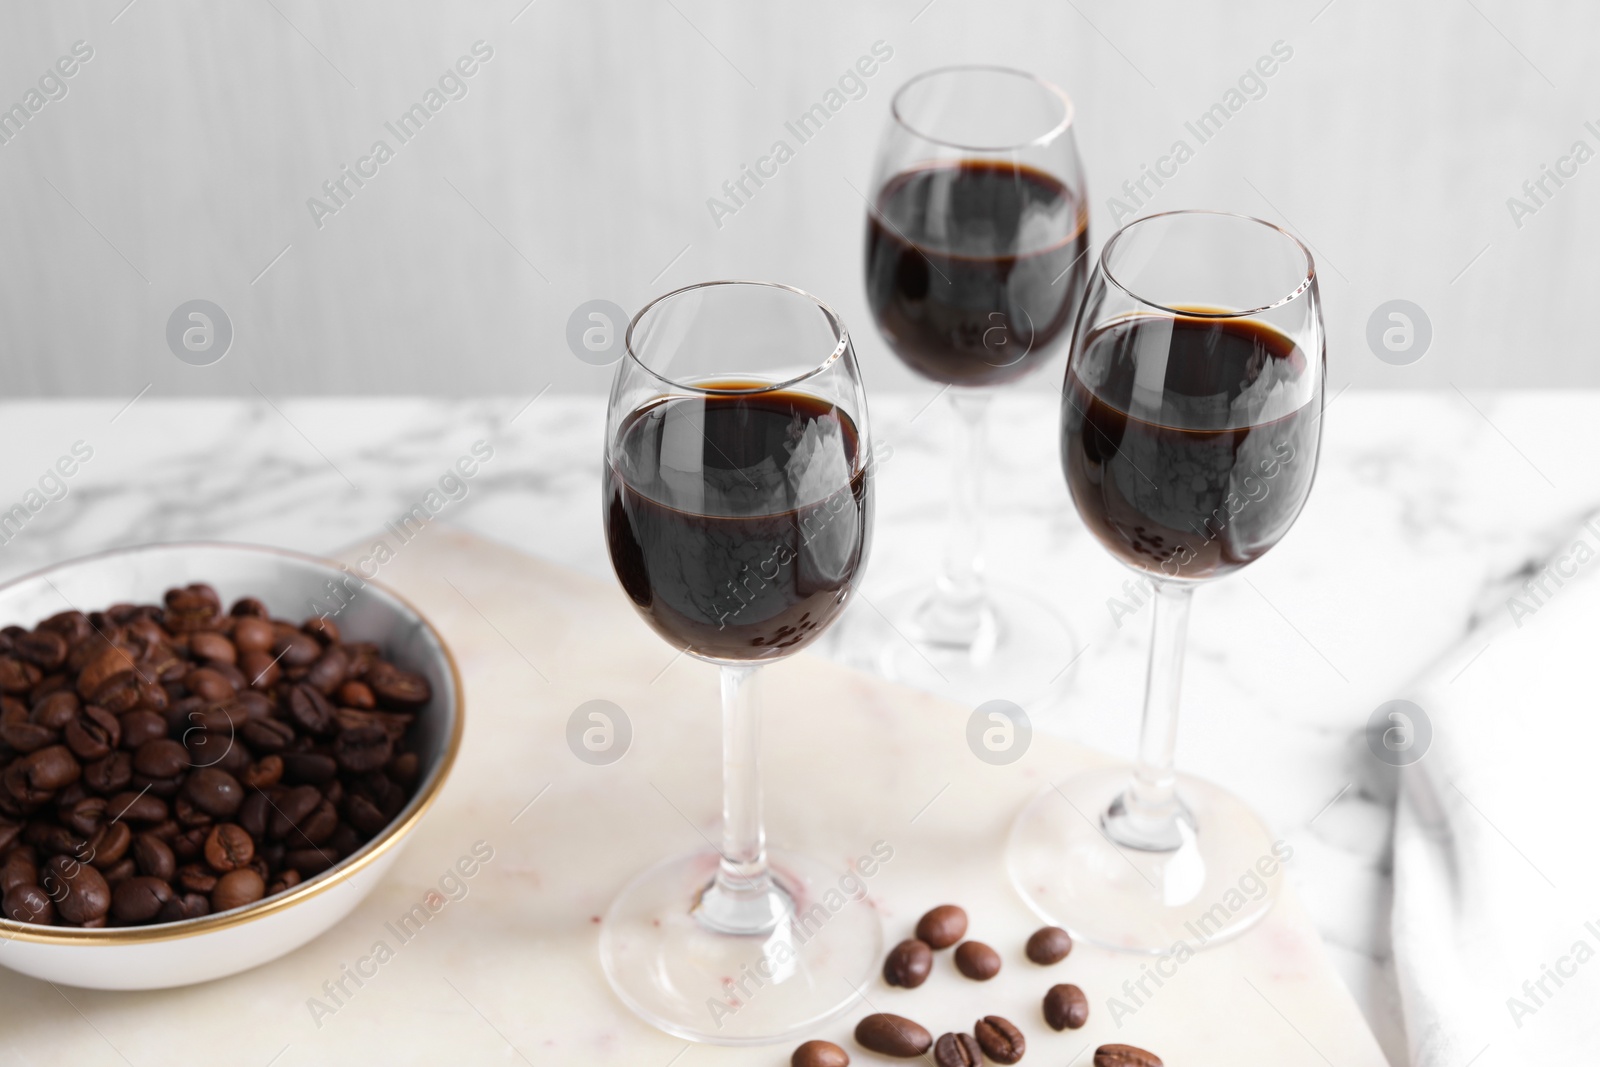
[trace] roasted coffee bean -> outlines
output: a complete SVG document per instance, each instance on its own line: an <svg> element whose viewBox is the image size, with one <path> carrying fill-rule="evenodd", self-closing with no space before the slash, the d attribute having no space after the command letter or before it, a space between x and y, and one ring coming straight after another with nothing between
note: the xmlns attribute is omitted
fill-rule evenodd
<svg viewBox="0 0 1600 1067"><path fill-rule="evenodd" d="M338 825L337 809L330 801L323 799L316 809L297 824L284 838L285 845L291 849L312 848L319 847L328 842Z"/></svg>
<svg viewBox="0 0 1600 1067"><path fill-rule="evenodd" d="M241 778L242 784L249 788L264 789L276 784L283 778L284 766L282 758L277 755L268 755L250 765Z"/></svg>
<svg viewBox="0 0 1600 1067"><path fill-rule="evenodd" d="M282 752L295 738L294 728L287 722L272 719L262 720L251 719L245 723L241 729L241 735L253 751L262 754L270 754Z"/></svg>
<svg viewBox="0 0 1600 1067"><path fill-rule="evenodd" d="M957 969L967 978L977 981L986 981L996 976L1001 968L1001 959L998 953L988 945L975 941L966 941L957 946L954 957Z"/></svg>
<svg viewBox="0 0 1600 1067"><path fill-rule="evenodd" d="M830 1042L819 1040L812 1040L804 1043L796 1049L791 1058L791 1067L849 1067L850 1057L844 1049Z"/></svg>
<svg viewBox="0 0 1600 1067"><path fill-rule="evenodd" d="M1153 1053L1133 1046L1122 1044L1106 1044L1097 1048L1094 1054L1094 1067L1163 1067L1163 1061Z"/></svg>
<svg viewBox="0 0 1600 1067"><path fill-rule="evenodd" d="M1054 1030L1077 1029L1083 1026L1087 1020L1089 1007L1085 994L1078 986L1071 984L1057 984L1049 990L1043 999L1043 1011L1045 1020Z"/></svg>
<svg viewBox="0 0 1600 1067"><path fill-rule="evenodd" d="M334 742L334 754L340 766L350 771L358 773L377 771L388 763L393 753L393 741L388 731L378 724L345 730L339 733Z"/></svg>
<svg viewBox="0 0 1600 1067"><path fill-rule="evenodd" d="M248 616L239 619L235 625L232 636L234 645L241 653L268 653L275 638L272 626L268 619Z"/></svg>
<svg viewBox="0 0 1600 1067"><path fill-rule="evenodd" d="M169 809L165 801L148 793L120 793L112 797L107 807L108 816L113 819L135 823L160 823L169 818Z"/></svg>
<svg viewBox="0 0 1600 1067"><path fill-rule="evenodd" d="M358 709L367 710L375 708L376 700L371 688L364 682L356 680L347 681L339 688L338 695L339 704Z"/></svg>
<svg viewBox="0 0 1600 1067"><path fill-rule="evenodd" d="M416 709L431 700L431 687L425 676L380 662L368 670L364 680L373 691L379 703L402 710Z"/></svg>
<svg viewBox="0 0 1600 1067"><path fill-rule="evenodd" d="M86 762L100 759L108 755L119 746L122 734L120 721L114 714L96 705L88 705L66 725L62 735L68 746L79 759Z"/></svg>
<svg viewBox="0 0 1600 1067"><path fill-rule="evenodd" d="M370 799L362 795L352 794L345 797L342 808L345 817L355 829L363 834L374 834L389 821Z"/></svg>
<svg viewBox="0 0 1600 1067"><path fill-rule="evenodd" d="M272 813L272 805L267 796L259 791L252 791L247 796L239 811L236 821L258 841L265 837Z"/></svg>
<svg viewBox="0 0 1600 1067"><path fill-rule="evenodd" d="M235 692L234 687L222 673L210 667L199 667L190 671L184 678L184 684L190 693L208 702L220 702L232 700Z"/></svg>
<svg viewBox="0 0 1600 1067"><path fill-rule="evenodd" d="M300 849L286 852L283 862L285 867L296 869L305 877L309 878L330 868L335 861L332 855L324 849Z"/></svg>
<svg viewBox="0 0 1600 1067"><path fill-rule="evenodd" d="M148 709L141 708L121 716L120 721L122 732L121 747L134 753L149 741L166 738L168 730L167 721L161 713Z"/></svg>
<svg viewBox="0 0 1600 1067"><path fill-rule="evenodd" d="M246 867L226 873L218 881L211 895L211 907L215 913L254 903L265 895L265 881L253 868Z"/></svg>
<svg viewBox="0 0 1600 1067"><path fill-rule="evenodd" d="M45 792L52 792L78 780L81 774L81 766L68 748L62 745L53 745L36 751L16 762L24 768L23 773L32 789Z"/></svg>
<svg viewBox="0 0 1600 1067"><path fill-rule="evenodd" d="M282 678L282 670L277 659L269 651L248 651L241 654L239 666L249 685L259 691L272 690Z"/></svg>
<svg viewBox="0 0 1600 1067"><path fill-rule="evenodd" d="M290 717L298 727L313 735L326 735L331 733L335 726L334 708L322 693L308 685L298 683L290 690L287 703Z"/></svg>
<svg viewBox="0 0 1600 1067"><path fill-rule="evenodd" d="M35 822L30 825L25 833L27 843L36 847L41 854L67 856L76 858L85 855L89 843L85 838L76 834L69 827L43 822Z"/></svg>
<svg viewBox="0 0 1600 1067"><path fill-rule="evenodd" d="M179 824L187 830L199 827L209 828L215 820L211 815L199 808L184 795L179 795L173 802L172 809L174 817Z"/></svg>
<svg viewBox="0 0 1600 1067"><path fill-rule="evenodd" d="M990 1015L975 1023L974 1034L984 1054L996 1063L1008 1065L1017 1063L1023 1058L1026 1046L1024 1036L1014 1025L1004 1018Z"/></svg>
<svg viewBox="0 0 1600 1067"><path fill-rule="evenodd" d="M1052 965L1066 958L1072 950L1073 942L1067 931L1058 927L1048 926L1035 931L1028 939L1025 952L1029 960L1040 965Z"/></svg>
<svg viewBox="0 0 1600 1067"><path fill-rule="evenodd" d="M60 741L60 732L29 721L0 721L0 742L21 753L30 753Z"/></svg>
<svg viewBox="0 0 1600 1067"><path fill-rule="evenodd" d="M324 802L320 792L312 785L301 785L288 790L274 805L269 820L268 836L280 840L314 812Z"/></svg>
<svg viewBox="0 0 1600 1067"><path fill-rule="evenodd" d="M386 773L396 782L408 787L415 784L420 774L420 760L417 754L412 752L398 754L386 768Z"/></svg>
<svg viewBox="0 0 1600 1067"><path fill-rule="evenodd" d="M75 645L89 636L92 632L92 628L83 612L72 609L52 616L39 624L38 629L52 631L60 634L67 639L69 646Z"/></svg>
<svg viewBox="0 0 1600 1067"><path fill-rule="evenodd" d="M932 966L932 951L924 941L909 938L895 946L887 956L883 969L883 975L887 985L907 988L915 988L923 984L928 977Z"/></svg>
<svg viewBox="0 0 1600 1067"><path fill-rule="evenodd" d="M314 637L300 631L288 631L278 633L271 650L285 669L296 668L307 668L321 655L322 647Z"/></svg>
<svg viewBox="0 0 1600 1067"><path fill-rule="evenodd" d="M46 630L40 630L30 633L26 632L16 636L12 642L12 652L17 657L44 671L55 671L64 664L68 650L68 642L61 634Z"/></svg>
<svg viewBox="0 0 1600 1067"><path fill-rule="evenodd" d="M175 878L176 885L187 892L194 892L208 895L215 889L220 877L202 864L194 863L186 863L178 868Z"/></svg>
<svg viewBox="0 0 1600 1067"><path fill-rule="evenodd" d="M166 904L156 920L163 923L182 921L202 917L210 913L211 907L207 896L195 893L185 893Z"/></svg>
<svg viewBox="0 0 1600 1067"><path fill-rule="evenodd" d="M55 856L46 862L42 874L42 885L55 901L59 916L69 923L80 924L105 917L110 907L110 889L102 874L93 867L65 856Z"/></svg>
<svg viewBox="0 0 1600 1067"><path fill-rule="evenodd" d="M113 890L111 912L113 918L119 923L128 925L145 923L155 918L175 896L172 886L165 880L148 876L134 876L118 883Z"/></svg>
<svg viewBox="0 0 1600 1067"><path fill-rule="evenodd" d="M205 767L191 773L186 780L185 795L190 802L213 818L230 818L239 810L245 795L244 788L233 775L213 767Z"/></svg>
<svg viewBox="0 0 1600 1067"><path fill-rule="evenodd" d="M59 818L79 834L86 838L92 835L104 825L108 818L107 811L108 801L103 797L85 797L58 814Z"/></svg>
<svg viewBox="0 0 1600 1067"><path fill-rule="evenodd" d="M56 916L55 906L50 897L39 885L20 885L6 891L0 904L0 909L6 918L19 922L49 925L54 923Z"/></svg>
<svg viewBox="0 0 1600 1067"><path fill-rule="evenodd" d="M932 1037L925 1028L911 1020L892 1014L878 1013L866 1016L858 1024L854 1032L855 1040L869 1051L896 1058L910 1058L923 1055L932 1047Z"/></svg>
<svg viewBox="0 0 1600 1067"><path fill-rule="evenodd" d="M69 690L59 690L39 698L34 702L29 717L29 721L54 731L61 731L77 717L81 706L77 695Z"/></svg>
<svg viewBox="0 0 1600 1067"><path fill-rule="evenodd" d="M935 950L947 948L961 940L965 935L968 923L967 915L963 909L955 905L942 905L932 909L922 916L916 927L916 936Z"/></svg>
<svg viewBox="0 0 1600 1067"><path fill-rule="evenodd" d="M224 873L246 866L255 858L254 842L249 833L236 824L226 823L214 827L206 839L204 854L209 865L217 872Z"/></svg>
<svg viewBox="0 0 1600 1067"><path fill-rule="evenodd" d="M308 671L304 681L326 695L332 695L346 680L349 668L349 658L340 646L335 645L326 649Z"/></svg>
<svg viewBox="0 0 1600 1067"><path fill-rule="evenodd" d="M139 873L135 861L129 856L125 856L119 862L108 867L101 868L103 876L112 888L114 893L116 885L120 882Z"/></svg>
<svg viewBox="0 0 1600 1067"><path fill-rule="evenodd" d="M0 867L0 895L20 885L34 885L38 883L39 871L31 849L15 849Z"/></svg>
<svg viewBox="0 0 1600 1067"><path fill-rule="evenodd" d="M38 668L32 664L10 655L0 655L0 691L9 694L26 694L41 680L42 674Z"/></svg>
<svg viewBox="0 0 1600 1067"><path fill-rule="evenodd" d="M270 618L270 614L264 603L257 598L247 596L237 599L230 609L229 615L241 621L249 616L265 620Z"/></svg>
<svg viewBox="0 0 1600 1067"><path fill-rule="evenodd" d="M933 1052L936 1067L982 1067L983 1061L981 1048L974 1036L964 1033L946 1033L935 1042Z"/></svg>
<svg viewBox="0 0 1600 1067"><path fill-rule="evenodd" d="M88 843L88 861L103 871L121 861L126 855L131 845L133 833L126 823L116 822L103 826L90 837Z"/></svg>
<svg viewBox="0 0 1600 1067"><path fill-rule="evenodd" d="M306 619L301 626L303 631L317 638L325 645L338 645L341 641L341 633L336 621L324 614Z"/></svg>
<svg viewBox="0 0 1600 1067"><path fill-rule="evenodd" d="M233 665L237 662L237 650L233 642L221 634L213 631L201 631L189 635L189 650L195 656L213 663Z"/></svg>
<svg viewBox="0 0 1600 1067"><path fill-rule="evenodd" d="M132 777L132 756L126 752L113 752L102 758L84 766L82 781L87 788L102 795L115 793L127 787Z"/></svg>
<svg viewBox="0 0 1600 1067"><path fill-rule="evenodd" d="M140 678L133 670L116 674L94 690L87 699L92 703L102 707L116 714L121 714L140 706L144 696Z"/></svg>
<svg viewBox="0 0 1600 1067"><path fill-rule="evenodd" d="M76 693L85 700L91 699L100 688L118 675L134 676L136 659L129 647L100 641L92 657L79 673L76 683Z"/></svg>
<svg viewBox="0 0 1600 1067"><path fill-rule="evenodd" d="M334 758L324 753L284 753L282 757L284 769L284 780L291 784L324 785L334 780L338 772L338 764Z"/></svg>
<svg viewBox="0 0 1600 1067"><path fill-rule="evenodd" d="M176 873L176 861L170 846L163 840L151 833L141 833L136 836L131 847L132 857L143 874L166 881L171 881Z"/></svg>
<svg viewBox="0 0 1600 1067"><path fill-rule="evenodd" d="M177 741L164 736L145 741L134 753L133 766L135 773L157 780L172 779L190 767L189 755L183 745Z"/></svg>

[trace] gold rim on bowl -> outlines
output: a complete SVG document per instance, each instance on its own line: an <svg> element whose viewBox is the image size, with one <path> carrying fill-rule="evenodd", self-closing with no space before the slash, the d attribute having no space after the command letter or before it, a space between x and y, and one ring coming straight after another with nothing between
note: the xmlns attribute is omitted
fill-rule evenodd
<svg viewBox="0 0 1600 1067"><path fill-rule="evenodd" d="M453 767L463 740L465 704L461 672L450 648L429 619L415 605L388 586L363 576L363 580L407 609L429 633L442 652L449 671L456 709L452 730L429 784L410 801L410 812L389 825L380 836L332 868L277 895L239 909L171 923L90 929L21 923L0 916L0 953L7 941L61 945L139 945L198 936L248 923L277 913L345 883L372 864L405 837L433 805ZM276 547L217 541L187 541L149 544L94 553L36 570L0 585L1 591L69 566L156 549L220 549L279 556L318 566L340 575L344 573L336 563L325 558Z"/></svg>

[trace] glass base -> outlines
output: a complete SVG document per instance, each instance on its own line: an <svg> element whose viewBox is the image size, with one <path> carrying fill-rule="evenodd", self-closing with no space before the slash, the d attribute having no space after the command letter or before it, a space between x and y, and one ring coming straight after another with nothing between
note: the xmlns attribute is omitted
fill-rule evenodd
<svg viewBox="0 0 1600 1067"><path fill-rule="evenodd" d="M879 652L869 667L888 679L938 693L974 707L997 697L1030 704L1059 690L1067 681L1079 650L1078 640L1064 619L1045 601L1012 587L990 584L976 612L976 627L952 627L931 608L935 596L923 586L895 593L862 612L860 622L882 629L862 644Z"/></svg>
<svg viewBox="0 0 1600 1067"><path fill-rule="evenodd" d="M1034 912L1080 939L1112 950L1184 956L1240 935L1268 913L1277 896L1289 847L1272 839L1265 826L1241 801L1207 781L1179 775L1176 792L1191 819L1177 822L1183 843L1172 851L1152 851L1114 844L1106 834L1106 820L1130 781L1131 770L1118 768L1080 774L1041 794L1022 811L1013 826L1007 848L1007 865L1013 884Z"/></svg>
<svg viewBox="0 0 1600 1067"><path fill-rule="evenodd" d="M600 942L601 963L612 989L630 1009L657 1028L685 1040L722 1045L763 1045L791 1040L848 1011L881 965L883 948L880 917L870 902L847 891L861 882L840 868L778 851L768 856L782 909L792 902L791 916L766 935L743 936L715 933L691 912L718 871L719 855L709 849L665 860L635 877L615 900L604 918Z"/></svg>

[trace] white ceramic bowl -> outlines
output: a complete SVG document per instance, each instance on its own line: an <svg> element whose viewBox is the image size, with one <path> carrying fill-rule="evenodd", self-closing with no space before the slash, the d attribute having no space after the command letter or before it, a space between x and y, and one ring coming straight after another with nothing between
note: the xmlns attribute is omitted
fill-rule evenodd
<svg viewBox="0 0 1600 1067"><path fill-rule="evenodd" d="M345 640L376 642L390 661L428 677L434 695L414 726L423 772L408 804L383 832L333 868L286 891L243 908L176 923L92 930L20 923L0 918L0 966L60 984L108 990L154 989L200 982L248 970L296 949L343 919L374 887L395 860L407 838L439 792L457 755L464 725L460 675L441 637L414 607L390 591L367 581L335 617ZM57 565L0 586L0 624L30 627L63 610L100 611L118 602L159 603L166 589L195 582L211 583L226 605L247 594L263 601L275 617L298 621L318 612L312 604L328 604L329 583L355 585L350 572L324 560L272 548L216 543L185 543L117 550Z"/></svg>

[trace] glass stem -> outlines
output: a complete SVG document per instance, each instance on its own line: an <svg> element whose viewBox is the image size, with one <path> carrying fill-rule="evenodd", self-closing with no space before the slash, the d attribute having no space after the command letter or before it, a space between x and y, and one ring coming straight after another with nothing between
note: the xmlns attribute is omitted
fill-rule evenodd
<svg viewBox="0 0 1600 1067"><path fill-rule="evenodd" d="M772 930L792 913L792 903L771 878L766 854L759 761L760 738L759 667L751 665L721 667L721 692L723 716L723 821L721 855L716 876L703 893L694 911L701 923L721 933L762 934Z"/></svg>
<svg viewBox="0 0 1600 1067"><path fill-rule="evenodd" d="M982 516L984 479L988 448L988 414L993 392L986 389L952 389L949 396L961 428L960 440L954 443L951 498L946 544L936 594L925 610L922 625L927 636L933 643L968 648L978 641L983 627L985 601Z"/></svg>
<svg viewBox="0 0 1600 1067"><path fill-rule="evenodd" d="M1177 796L1174 761L1182 671L1193 588L1192 584L1158 580L1154 584L1152 635L1138 757L1129 788L1114 801L1102 820L1109 837L1125 846L1150 851L1169 851L1181 847L1193 834L1193 820Z"/></svg>

